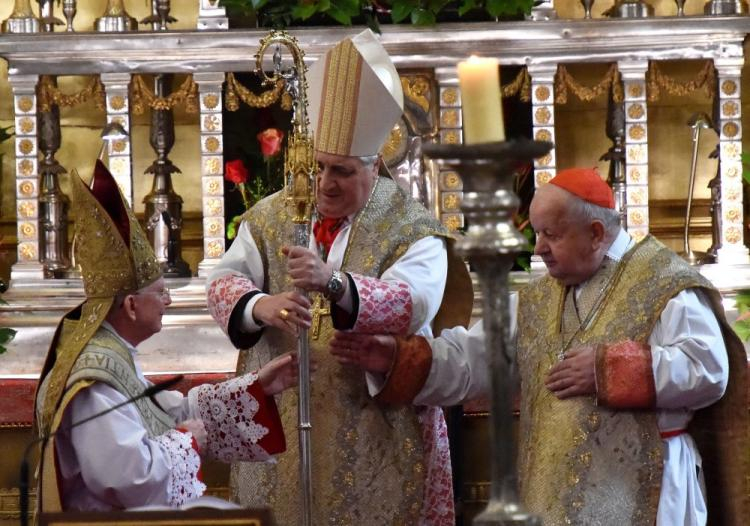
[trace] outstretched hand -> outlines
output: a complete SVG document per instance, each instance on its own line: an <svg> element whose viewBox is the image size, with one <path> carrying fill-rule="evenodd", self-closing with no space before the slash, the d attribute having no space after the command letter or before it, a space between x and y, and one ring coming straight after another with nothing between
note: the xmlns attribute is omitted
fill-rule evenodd
<svg viewBox="0 0 750 526"><path fill-rule="evenodd" d="M296 353L288 353L275 358L264 365L258 372L258 379L264 392L268 395L274 395L290 387L297 385L298 381L298 361Z"/></svg>
<svg viewBox="0 0 750 526"><path fill-rule="evenodd" d="M597 345L583 345L571 349L566 352L563 359L552 367L545 383L546 387L559 399L564 399L576 396L584 396L596 393L595 374L595 362Z"/></svg>
<svg viewBox="0 0 750 526"><path fill-rule="evenodd" d="M330 345L330 352L340 364L357 366L368 372L385 374L391 369L397 350L396 338L391 335L381 335L363 334L351 332L336 331Z"/></svg>
<svg viewBox="0 0 750 526"><path fill-rule="evenodd" d="M253 317L261 323L278 328L296 337L299 327L309 328L311 324L311 315L309 311L311 305L309 299L297 292L285 292L280 294L266 296L258 300L253 308Z"/></svg>
<svg viewBox="0 0 750 526"><path fill-rule="evenodd" d="M281 249L287 257L287 268L294 286L307 291L325 292L327 284L332 275L333 267L322 260L317 253L305 247L295 246L290 247L286 246Z"/></svg>

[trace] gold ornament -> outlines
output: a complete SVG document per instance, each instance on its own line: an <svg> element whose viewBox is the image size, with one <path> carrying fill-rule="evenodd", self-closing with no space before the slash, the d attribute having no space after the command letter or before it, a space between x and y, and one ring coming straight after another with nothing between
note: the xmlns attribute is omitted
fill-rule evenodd
<svg viewBox="0 0 750 526"><path fill-rule="evenodd" d="M739 132L739 126L734 122L728 122L723 125L722 129L722 133L727 137L732 138L736 136Z"/></svg>
<svg viewBox="0 0 750 526"><path fill-rule="evenodd" d="M32 201L24 201L17 204L18 217L28 218L36 216L36 204Z"/></svg>
<svg viewBox="0 0 750 526"><path fill-rule="evenodd" d="M221 242L215 240L208 243L206 249L206 253L208 257L213 259L218 258L223 254L223 248Z"/></svg>
<svg viewBox="0 0 750 526"><path fill-rule="evenodd" d="M220 147L220 142L218 138L212 136L205 139L204 145L205 150L211 153L214 153L218 151Z"/></svg>
<svg viewBox="0 0 750 526"><path fill-rule="evenodd" d="M221 162L216 158L209 158L204 160L204 173L208 175L218 175L221 171Z"/></svg>
<svg viewBox="0 0 750 526"><path fill-rule="evenodd" d="M735 244L739 242L741 238L741 232L739 228L733 226L729 227L725 230L725 240L731 244Z"/></svg>
<svg viewBox="0 0 750 526"><path fill-rule="evenodd" d="M29 197L33 195L35 190L35 186L33 182L29 181L23 181L19 186L19 191L22 196Z"/></svg>
<svg viewBox="0 0 750 526"><path fill-rule="evenodd" d="M36 229L33 223L22 223L19 229L23 237L27 238L31 238L35 237L36 233Z"/></svg>
<svg viewBox="0 0 750 526"><path fill-rule="evenodd" d="M552 135L550 131L546 129L540 129L536 131L535 136L535 140L542 141L548 141L548 142L552 140Z"/></svg>
<svg viewBox="0 0 750 526"><path fill-rule="evenodd" d="M536 180L537 186L540 186L549 182L549 181L552 177L552 174L548 171L540 171L536 172Z"/></svg>
<svg viewBox="0 0 750 526"><path fill-rule="evenodd" d="M544 106L537 109L534 114L535 120L538 123L545 125L549 123L551 119L552 115L549 109L545 106Z"/></svg>
<svg viewBox="0 0 750 526"><path fill-rule="evenodd" d="M22 139L18 144L19 151L24 155L29 155L34 149L34 144L31 140L27 139Z"/></svg>
<svg viewBox="0 0 750 526"><path fill-rule="evenodd" d="M562 104L567 103L567 91L569 87L579 99L585 102L590 101L603 94L612 87L612 96L614 101L619 103L624 100L622 85L619 72L617 69L617 64L612 64L600 82L591 88L586 87L577 82L567 70L564 64L558 65L557 74L555 78L555 102Z"/></svg>
<svg viewBox="0 0 750 526"><path fill-rule="evenodd" d="M633 104L629 107L627 112L629 117L633 120L637 120L642 118L645 114L645 110L643 105L638 103L639 104Z"/></svg>
<svg viewBox="0 0 750 526"><path fill-rule="evenodd" d="M26 117L19 120L19 128L22 134L31 134L34 130L35 124L34 120Z"/></svg>
<svg viewBox="0 0 750 526"><path fill-rule="evenodd" d="M448 130L442 133L442 144L459 144L460 142L459 138L459 134L454 130Z"/></svg>
<svg viewBox="0 0 750 526"><path fill-rule="evenodd" d="M550 96L550 90L548 87L544 86L540 86L536 88L535 93L536 99L540 101L546 101Z"/></svg>
<svg viewBox="0 0 750 526"><path fill-rule="evenodd" d="M33 99L26 96L18 98L17 105L19 112L24 113L28 113L33 109L34 105Z"/></svg>
<svg viewBox="0 0 750 526"><path fill-rule="evenodd" d="M441 97L441 101L442 105L447 106L453 106L457 104L458 100L458 92L456 88L446 88L442 90Z"/></svg>
<svg viewBox="0 0 750 526"><path fill-rule="evenodd" d="M702 88L708 98L713 98L714 94L714 88L716 77L716 71L712 60L707 60L695 79L685 82L680 82L664 74L661 70L658 62L654 61L650 62L649 69L646 76L648 88L648 100L653 102L659 99L660 91L662 89L666 90L671 95L684 96Z"/></svg>
<svg viewBox="0 0 750 526"><path fill-rule="evenodd" d="M32 175L34 171L34 162L28 159L23 159L18 162L18 173L24 176Z"/></svg>
<svg viewBox="0 0 750 526"><path fill-rule="evenodd" d="M460 189L461 185L461 180L456 172L445 172L443 175L443 181L445 189Z"/></svg>
<svg viewBox="0 0 750 526"><path fill-rule="evenodd" d="M633 140L641 140L645 137L646 133L645 129L641 124L637 124L631 126L628 133L630 138Z"/></svg>
<svg viewBox="0 0 750 526"><path fill-rule="evenodd" d="M20 243L18 248L20 259L23 261L37 261L37 254L36 247L33 243L27 242L25 243Z"/></svg>
<svg viewBox="0 0 750 526"><path fill-rule="evenodd" d="M722 112L724 116L729 117L733 117L737 115L739 110L738 104L733 101L727 101L722 104Z"/></svg>
<svg viewBox="0 0 750 526"><path fill-rule="evenodd" d="M204 107L211 110L215 109L218 105L220 100L219 95L215 94L208 94L203 97L203 103Z"/></svg>
<svg viewBox="0 0 750 526"><path fill-rule="evenodd" d="M721 85L721 89L724 94L728 96L735 94L737 90L737 83L733 80L724 80Z"/></svg>
<svg viewBox="0 0 750 526"><path fill-rule="evenodd" d="M447 128L456 127L458 126L459 115L458 110L454 109L446 109L441 112L441 117L440 119L441 123L441 127Z"/></svg>

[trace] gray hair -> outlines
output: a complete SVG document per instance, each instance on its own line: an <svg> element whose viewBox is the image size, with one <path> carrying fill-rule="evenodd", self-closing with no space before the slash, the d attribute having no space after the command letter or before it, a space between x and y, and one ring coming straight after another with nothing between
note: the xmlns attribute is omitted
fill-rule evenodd
<svg viewBox="0 0 750 526"><path fill-rule="evenodd" d="M619 230L620 226L620 215L618 211L614 209L605 208L589 202L575 196L571 196L570 203L568 210L569 217L579 220L588 224L594 221L600 221L604 226L605 230L608 235L615 236Z"/></svg>
<svg viewBox="0 0 750 526"><path fill-rule="evenodd" d="M374 165L376 161L380 158L380 154L373 154L375 155L362 156L356 157L362 162L363 166L369 166Z"/></svg>

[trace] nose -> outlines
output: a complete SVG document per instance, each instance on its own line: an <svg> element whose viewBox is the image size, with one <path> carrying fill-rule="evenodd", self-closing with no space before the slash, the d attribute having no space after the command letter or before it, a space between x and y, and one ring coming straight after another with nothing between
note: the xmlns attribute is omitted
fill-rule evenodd
<svg viewBox="0 0 750 526"><path fill-rule="evenodd" d="M164 293L162 296L162 301L165 306L169 306L172 302L170 290L169 289L165 289Z"/></svg>
<svg viewBox="0 0 750 526"><path fill-rule="evenodd" d="M543 236L538 235L536 241L534 249L534 255L541 255L546 253L549 251L549 247Z"/></svg>

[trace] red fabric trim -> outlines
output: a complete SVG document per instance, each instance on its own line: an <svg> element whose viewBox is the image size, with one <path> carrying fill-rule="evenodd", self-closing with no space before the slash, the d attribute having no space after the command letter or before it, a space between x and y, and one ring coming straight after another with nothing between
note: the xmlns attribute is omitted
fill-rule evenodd
<svg viewBox="0 0 750 526"><path fill-rule="evenodd" d="M247 388L249 394L259 401L259 408L255 416L256 423L262 425L268 429L268 433L258 441L258 445L271 455L278 454L286 451L286 444L284 432L279 412L274 397L265 394L259 381L255 381Z"/></svg>
<svg viewBox="0 0 750 526"><path fill-rule="evenodd" d="M233 310L238 301L249 292L259 290L251 280L246 277L234 274L228 274L215 280L210 283L207 291L207 306L209 312L225 333L228 333L229 321Z"/></svg>
<svg viewBox="0 0 750 526"><path fill-rule="evenodd" d="M681 435L687 432L687 430L685 429L679 429L675 430L660 432L660 436L662 439L666 439Z"/></svg>
<svg viewBox="0 0 750 526"><path fill-rule="evenodd" d="M397 347L394 363L384 386L375 398L379 401L390 404L410 404L421 390L427 380L431 368L432 350L426 339L420 336L396 337Z"/></svg>
<svg viewBox="0 0 750 526"><path fill-rule="evenodd" d="M602 345L597 348L596 363L596 375L597 397L598 403L611 408L632 409L640 409L653 408L656 402L655 385L652 368L652 357L649 345L628 340L611 345Z"/></svg>

